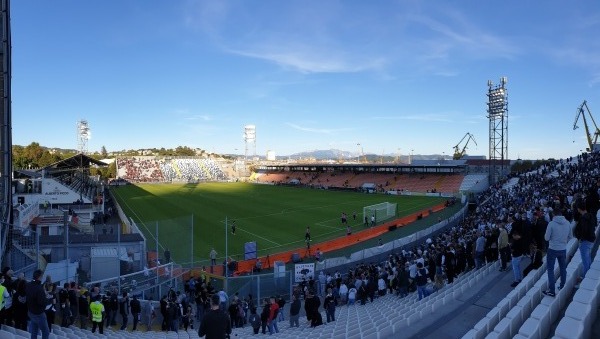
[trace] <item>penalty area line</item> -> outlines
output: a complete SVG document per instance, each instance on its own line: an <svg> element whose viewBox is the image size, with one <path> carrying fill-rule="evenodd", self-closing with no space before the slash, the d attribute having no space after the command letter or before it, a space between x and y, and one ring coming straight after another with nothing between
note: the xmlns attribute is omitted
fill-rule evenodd
<svg viewBox="0 0 600 339"><path fill-rule="evenodd" d="M245 229L237 228L236 231L238 231L239 230L251 235L252 236L256 237L274 244L278 246L280 246L282 245L278 243L253 233L246 230Z"/></svg>

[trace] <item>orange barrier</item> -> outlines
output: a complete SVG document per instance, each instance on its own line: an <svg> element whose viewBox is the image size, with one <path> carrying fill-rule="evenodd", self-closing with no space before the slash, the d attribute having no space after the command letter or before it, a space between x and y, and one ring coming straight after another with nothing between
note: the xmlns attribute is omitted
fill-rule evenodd
<svg viewBox="0 0 600 339"><path fill-rule="evenodd" d="M392 221L345 236L316 244L311 244L311 256L318 249L323 253L341 249L355 244L359 242L377 237L389 231L389 226L403 227L417 220L419 216L426 217L431 213L440 211L445 208L445 202L433 207ZM294 253L302 254L306 252L306 248L298 248L296 249L287 251L260 258L258 258L262 263L262 268L271 268L274 261L282 261L286 263L290 262ZM235 275L252 272L258 259L239 261ZM218 267L222 271L222 266L214 266L216 275Z"/></svg>

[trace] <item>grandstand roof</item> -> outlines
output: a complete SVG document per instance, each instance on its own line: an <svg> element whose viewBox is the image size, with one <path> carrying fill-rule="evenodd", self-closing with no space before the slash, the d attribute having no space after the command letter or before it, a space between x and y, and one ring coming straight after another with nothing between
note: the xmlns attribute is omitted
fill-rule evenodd
<svg viewBox="0 0 600 339"><path fill-rule="evenodd" d="M84 167L88 167L92 164L99 166L107 166L107 164L101 161L92 158L84 154L80 153L71 157L54 163L45 167L44 169L60 169L71 168Z"/></svg>

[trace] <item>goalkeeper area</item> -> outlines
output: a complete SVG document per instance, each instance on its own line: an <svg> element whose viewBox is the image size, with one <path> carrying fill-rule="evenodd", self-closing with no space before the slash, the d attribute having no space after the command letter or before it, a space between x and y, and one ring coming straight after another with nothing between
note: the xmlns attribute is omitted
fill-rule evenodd
<svg viewBox="0 0 600 339"><path fill-rule="evenodd" d="M363 221L370 224L373 220L373 224L377 224L394 219L398 217L398 212L397 203L384 202L376 204L372 205L363 207Z"/></svg>

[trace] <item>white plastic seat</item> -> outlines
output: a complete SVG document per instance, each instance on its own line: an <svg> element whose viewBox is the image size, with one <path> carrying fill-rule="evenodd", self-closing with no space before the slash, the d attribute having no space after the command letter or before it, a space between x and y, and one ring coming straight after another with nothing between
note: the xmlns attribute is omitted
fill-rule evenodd
<svg viewBox="0 0 600 339"><path fill-rule="evenodd" d="M0 338L13 339L15 338L14 334L6 330L2 329L0 329Z"/></svg>
<svg viewBox="0 0 600 339"><path fill-rule="evenodd" d="M496 333L496 337L501 338L510 338L511 336L511 321L512 319L507 318L503 318L495 327L493 332L489 334ZM489 335L485 337L488 339Z"/></svg>
<svg viewBox="0 0 600 339"><path fill-rule="evenodd" d="M567 339L576 338L582 338L587 337L583 334L586 330L583 323L569 317L564 317L560 322L557 327L555 331L555 337Z"/></svg>
<svg viewBox="0 0 600 339"><path fill-rule="evenodd" d="M529 318L523 324L520 328L518 334L524 336L522 337L531 338L541 338L540 331L540 323L537 319Z"/></svg>

